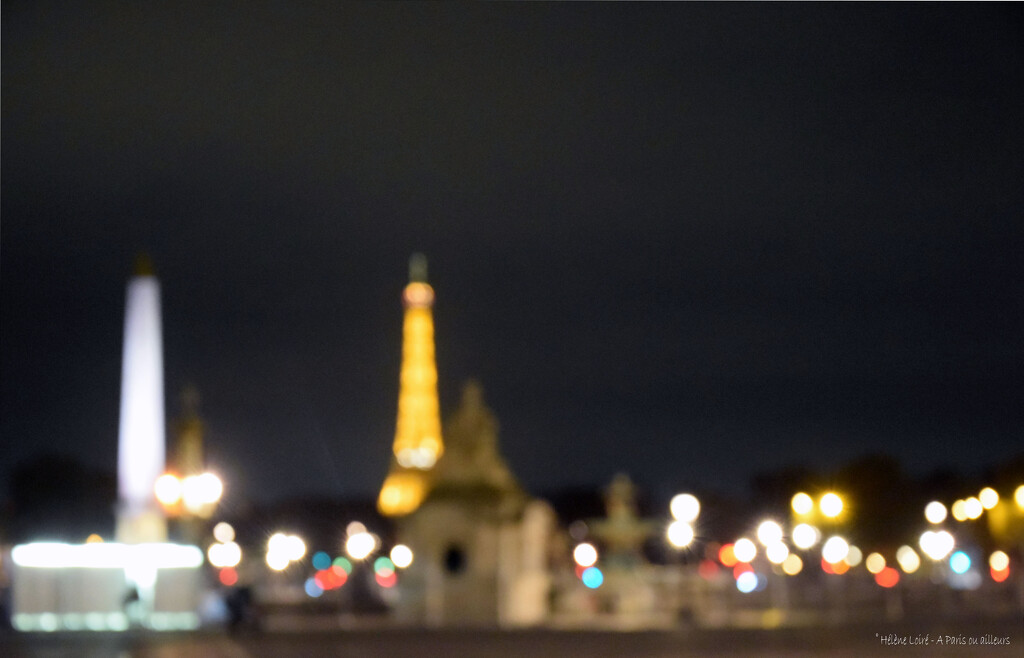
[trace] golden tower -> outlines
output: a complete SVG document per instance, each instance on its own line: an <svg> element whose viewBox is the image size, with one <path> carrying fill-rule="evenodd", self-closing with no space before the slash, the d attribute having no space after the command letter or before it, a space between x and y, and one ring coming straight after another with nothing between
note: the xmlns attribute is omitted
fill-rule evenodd
<svg viewBox="0 0 1024 658"><path fill-rule="evenodd" d="M378 511L387 516L400 516L412 513L420 504L430 488L431 470L443 452L443 447L437 387L432 310L434 291L427 282L426 259L422 254L414 254L410 261L410 281L403 291L404 314L402 356L396 430L389 473L384 482L378 500Z"/></svg>

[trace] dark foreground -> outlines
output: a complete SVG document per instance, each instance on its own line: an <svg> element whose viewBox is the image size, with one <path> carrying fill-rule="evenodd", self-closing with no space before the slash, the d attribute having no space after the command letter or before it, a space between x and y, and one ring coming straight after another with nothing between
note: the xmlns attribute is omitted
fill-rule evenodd
<svg viewBox="0 0 1024 658"><path fill-rule="evenodd" d="M341 656L354 658L388 656L415 656L419 658L573 656L589 657L768 656L1019 656L1024 655L1024 618L1003 620L925 621L775 630L724 630L690 629L636 632L527 630L523 631L447 630L418 630L406 628L383 628L342 631L241 633L234 635L213 631L160 634L139 632L119 633L0 634L0 656L39 658L75 657L88 658L213 658Z"/></svg>

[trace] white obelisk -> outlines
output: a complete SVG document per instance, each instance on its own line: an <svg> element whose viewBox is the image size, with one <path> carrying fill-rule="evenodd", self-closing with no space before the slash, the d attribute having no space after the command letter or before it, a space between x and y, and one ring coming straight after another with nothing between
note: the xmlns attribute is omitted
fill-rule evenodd
<svg viewBox="0 0 1024 658"><path fill-rule="evenodd" d="M167 540L166 519L155 498L154 484L165 468L165 422L160 294L159 283L148 260L140 256L134 276L128 282L125 315L119 426L117 540L124 543L162 542Z"/></svg>

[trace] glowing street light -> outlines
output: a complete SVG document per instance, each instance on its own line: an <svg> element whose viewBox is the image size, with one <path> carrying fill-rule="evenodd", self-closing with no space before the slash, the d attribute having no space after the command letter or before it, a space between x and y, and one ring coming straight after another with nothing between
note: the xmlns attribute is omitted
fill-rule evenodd
<svg viewBox="0 0 1024 658"><path fill-rule="evenodd" d="M670 512L675 520L690 523L696 520L700 512L700 504L698 499L691 494L685 493L674 496L670 502Z"/></svg>
<svg viewBox="0 0 1024 658"><path fill-rule="evenodd" d="M924 514L927 521L932 524L940 524L947 518L947 509L945 505L938 501L931 501L925 508Z"/></svg>
<svg viewBox="0 0 1024 658"><path fill-rule="evenodd" d="M738 562L747 563L751 562L756 557L757 551L756 545L749 538L741 538L734 543L733 550L735 557Z"/></svg>
<svg viewBox="0 0 1024 658"><path fill-rule="evenodd" d="M1018 508L1024 510L1024 485L1019 485L1015 490L1014 495L1014 499L1016 504Z"/></svg>
<svg viewBox="0 0 1024 658"><path fill-rule="evenodd" d="M352 558L356 560L362 560L368 557L376 548L376 540L374 536L365 530L361 532L357 532L347 537L345 544L346 553Z"/></svg>
<svg viewBox="0 0 1024 658"><path fill-rule="evenodd" d="M896 556L897 561L903 571L909 574L916 572L920 567L921 561L917 553L910 546L904 545L897 550Z"/></svg>
<svg viewBox="0 0 1024 658"><path fill-rule="evenodd" d="M826 541L822 548L822 556L825 561L830 564L836 564L845 559L850 551L850 546L846 540L838 536L833 536Z"/></svg>
<svg viewBox="0 0 1024 658"><path fill-rule="evenodd" d="M844 506L842 499L836 493L830 492L823 495L819 502L819 508L824 516L833 520L842 513Z"/></svg>
<svg viewBox="0 0 1024 658"><path fill-rule="evenodd" d="M798 515L802 516L810 514L813 510L814 506L814 501L807 493L799 492L792 497L791 504L792 510Z"/></svg>
<svg viewBox="0 0 1024 658"><path fill-rule="evenodd" d="M177 477L170 473L165 473L157 478L154 487L154 492L157 499L161 504L168 507L177 504L180 500L182 496L182 489L181 482Z"/></svg>
<svg viewBox="0 0 1024 658"><path fill-rule="evenodd" d="M593 566L597 561L598 557L598 553L596 549L592 544L584 542L577 545L573 552L573 556L574 560L579 566L584 568Z"/></svg>
<svg viewBox="0 0 1024 658"><path fill-rule="evenodd" d="M390 558L396 567L402 569L409 567L413 561L413 553L409 546L402 544L397 544L392 549L390 553Z"/></svg>
<svg viewBox="0 0 1024 658"><path fill-rule="evenodd" d="M999 500L999 494L992 487L986 487L979 492L978 498L985 510L990 510L998 504Z"/></svg>
<svg viewBox="0 0 1024 658"><path fill-rule="evenodd" d="M792 535L792 541L800 549L806 550L814 546L818 541L820 534L818 530L814 526L804 523L802 523L793 528Z"/></svg>
<svg viewBox="0 0 1024 658"><path fill-rule="evenodd" d="M695 537L694 530L690 523L680 520L675 520L667 527L666 535L669 542L675 549L680 549L690 545Z"/></svg>
<svg viewBox="0 0 1024 658"><path fill-rule="evenodd" d="M782 541L783 533L782 527L777 522L770 520L765 520L758 527L756 533L758 539L761 544L766 547L770 545Z"/></svg>
<svg viewBox="0 0 1024 658"><path fill-rule="evenodd" d="M935 561L943 560L953 549L955 545L955 541L952 535L947 531L943 530L938 532L932 531L927 531L922 534L919 540L919 544L923 552L931 559Z"/></svg>

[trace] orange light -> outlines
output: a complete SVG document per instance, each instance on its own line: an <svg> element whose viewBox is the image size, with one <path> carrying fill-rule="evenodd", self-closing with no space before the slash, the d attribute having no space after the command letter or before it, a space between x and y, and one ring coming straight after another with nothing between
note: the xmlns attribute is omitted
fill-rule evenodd
<svg viewBox="0 0 1024 658"><path fill-rule="evenodd" d="M733 575L734 579L738 579L741 574L748 572L753 572L753 568L749 563L743 562L737 562L733 568Z"/></svg>
<svg viewBox="0 0 1024 658"><path fill-rule="evenodd" d="M718 558L721 563L722 564L727 567L732 567L737 564L738 561L735 555L733 544L726 544L721 547L718 554Z"/></svg>
<svg viewBox="0 0 1024 658"><path fill-rule="evenodd" d="M875 580L878 585L884 588L892 588L899 582L900 578L899 572L895 568L886 566L879 573L875 574Z"/></svg>
<svg viewBox="0 0 1024 658"><path fill-rule="evenodd" d="M220 570L218 576L220 582L224 585L229 587L235 585L238 581L238 575L236 569L229 567L227 567Z"/></svg>
<svg viewBox="0 0 1024 658"><path fill-rule="evenodd" d="M993 580L998 583L1001 583L1007 580L1010 574L1009 566L1005 568L1000 570L992 569L990 567L990 574Z"/></svg>

